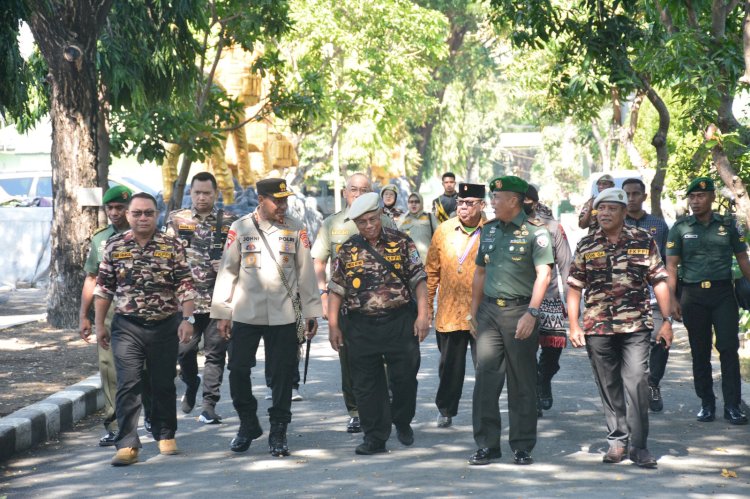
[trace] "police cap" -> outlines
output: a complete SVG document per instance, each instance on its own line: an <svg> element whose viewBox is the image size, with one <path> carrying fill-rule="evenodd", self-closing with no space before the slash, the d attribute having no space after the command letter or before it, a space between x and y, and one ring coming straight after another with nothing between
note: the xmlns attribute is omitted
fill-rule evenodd
<svg viewBox="0 0 750 499"><path fill-rule="evenodd" d="M270 196L276 198L284 198L292 195L292 192L287 189L287 184L285 180L280 178L271 178L267 179L259 180L256 184L257 195Z"/></svg>

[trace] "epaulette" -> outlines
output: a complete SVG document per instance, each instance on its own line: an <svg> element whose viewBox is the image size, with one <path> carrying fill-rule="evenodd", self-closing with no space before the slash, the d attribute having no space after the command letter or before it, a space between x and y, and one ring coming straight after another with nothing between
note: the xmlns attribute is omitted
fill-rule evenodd
<svg viewBox="0 0 750 499"><path fill-rule="evenodd" d="M535 218L528 218L527 221L528 222L532 225L539 226L543 226L545 225L543 221L537 217L533 217Z"/></svg>
<svg viewBox="0 0 750 499"><path fill-rule="evenodd" d="M686 223L690 217L691 216L687 215L677 219L674 224L675 225L683 223Z"/></svg>
<svg viewBox="0 0 750 499"><path fill-rule="evenodd" d="M97 229L95 231L92 235L92 236L97 234L109 228L109 226L105 226Z"/></svg>

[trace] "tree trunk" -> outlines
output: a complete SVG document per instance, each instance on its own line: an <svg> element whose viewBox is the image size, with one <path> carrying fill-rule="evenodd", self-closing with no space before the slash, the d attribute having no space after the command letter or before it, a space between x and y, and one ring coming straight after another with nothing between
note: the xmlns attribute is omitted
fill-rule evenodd
<svg viewBox="0 0 750 499"><path fill-rule="evenodd" d="M651 86L648 78L644 76L639 76L642 82L646 91L646 96L657 111L659 115L659 126L656 133L652 139L651 144L655 147L657 156L656 172L651 184L650 192L651 204L651 213L656 216L663 217L663 213L661 207L661 199L669 156L667 139L670 123L670 114L666 105L659 95Z"/></svg>
<svg viewBox="0 0 750 499"><path fill-rule="evenodd" d="M104 194L109 187L108 183L109 171L111 163L109 129L109 118L111 107L109 100L110 96L108 91L104 83L100 81L99 88L99 105L97 119L97 136L98 146L97 159L98 163L97 168L98 184ZM106 213L103 207L99 210L98 217L99 226L105 226L108 222Z"/></svg>
<svg viewBox="0 0 750 499"><path fill-rule="evenodd" d="M637 129L639 116L639 111L645 97L645 90L639 89L633 101L631 107L628 127L623 126L621 129L620 140L631 164L640 170L646 167L646 163L637 147L636 147L633 139Z"/></svg>
<svg viewBox="0 0 750 499"><path fill-rule="evenodd" d="M97 35L111 7L112 0L29 0L30 15L27 21L43 56L49 67L48 79L51 90L50 113L52 128L51 160L53 189L53 218L51 234L51 249L50 283L48 293L48 321L53 327L77 327L83 274L82 269L87 253L89 239L97 223L97 207L79 207L77 195L80 188L94 188L97 184L97 161L98 153L97 126L98 98L95 62Z"/></svg>
<svg viewBox="0 0 750 499"><path fill-rule="evenodd" d="M746 187L735 171L730 162L726 152L720 145L712 147L712 158L715 166L721 178L724 183L734 196L738 218L745 224L750 220L750 201Z"/></svg>

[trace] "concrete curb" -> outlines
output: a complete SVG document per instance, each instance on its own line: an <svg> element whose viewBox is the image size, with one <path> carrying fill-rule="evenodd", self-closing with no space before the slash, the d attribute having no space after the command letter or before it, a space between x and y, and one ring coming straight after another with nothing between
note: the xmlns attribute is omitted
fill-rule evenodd
<svg viewBox="0 0 750 499"><path fill-rule="evenodd" d="M61 432L71 430L76 422L95 412L103 407L104 399L101 387L100 375L97 373L41 401L28 406L0 419L0 462L8 459L13 455L31 448L55 437Z"/></svg>

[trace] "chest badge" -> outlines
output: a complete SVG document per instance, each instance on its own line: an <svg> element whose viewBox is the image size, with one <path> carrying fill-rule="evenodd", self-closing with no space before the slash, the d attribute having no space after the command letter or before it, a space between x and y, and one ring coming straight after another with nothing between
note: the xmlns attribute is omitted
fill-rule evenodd
<svg viewBox="0 0 750 499"><path fill-rule="evenodd" d="M484 255L484 260L485 264L489 264L490 262L490 256L487 254Z"/></svg>
<svg viewBox="0 0 750 499"><path fill-rule="evenodd" d="M723 226L719 226L717 234L721 236L726 236L727 234L727 232L724 226L722 225Z"/></svg>
<svg viewBox="0 0 750 499"><path fill-rule="evenodd" d="M358 289L361 285L361 280L358 278L354 278L352 281L352 286L356 289Z"/></svg>

